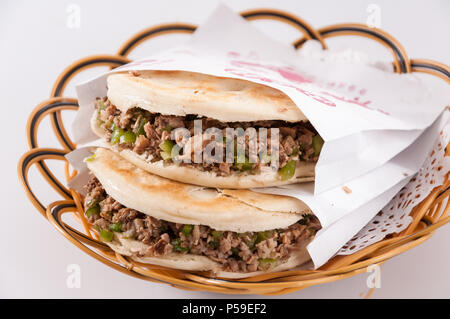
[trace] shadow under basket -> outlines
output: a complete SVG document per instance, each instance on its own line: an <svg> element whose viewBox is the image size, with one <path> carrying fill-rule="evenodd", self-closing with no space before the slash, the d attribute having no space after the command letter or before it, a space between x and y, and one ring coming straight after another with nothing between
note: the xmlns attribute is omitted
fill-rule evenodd
<svg viewBox="0 0 450 319"><path fill-rule="evenodd" d="M387 260L420 244L430 238L435 230L450 221L449 210L450 183L448 172L444 184L436 188L419 204L411 211L412 223L402 232L388 236L382 240L350 255L334 257L318 270L293 270L266 274L239 280L231 280L209 277L207 273L192 272L139 263L115 252L99 240L96 232L92 231L85 218L80 195L73 190L65 187L66 182L75 176L76 171L70 172L69 165L64 156L77 147L68 136L61 114L63 110L78 111L78 103L76 99L63 96L66 87L73 77L81 72L94 67L103 66L114 68L132 62L127 57L135 48L144 42L166 34L179 33L192 33L197 29L195 25L184 23L169 23L148 28L138 33L125 42L115 55L94 55L79 60L66 68L57 79L53 87L50 98L38 105L30 115L27 126L27 135L29 151L22 156L18 164L18 174L29 199L41 215L45 218L67 239L87 254L108 266L133 277L153 282L166 283L181 289L232 294L253 294L276 295L289 293L311 286L330 282L353 276L367 271L368 266L382 264ZM326 50L326 38L351 35L364 37L377 41L389 50L393 57L393 69L398 73L422 72L437 76L450 83L450 67L437 62L423 59L410 59L398 41L384 31L361 24L342 24L332 25L316 30L303 20L289 13L271 9L258 9L242 12L241 15L248 20L270 19L279 21L290 25L302 33L301 37L292 44L299 49L306 40L313 39L319 41ZM46 181L62 198L45 207L31 188L28 179L28 171L34 164ZM38 146L37 135L40 122L46 116L50 117L54 134L59 142L58 148L43 148ZM56 160L65 162L65 181L60 181L46 164L47 160ZM72 214L80 224L77 229L62 221L63 214ZM450 156L447 144L445 156Z"/></svg>

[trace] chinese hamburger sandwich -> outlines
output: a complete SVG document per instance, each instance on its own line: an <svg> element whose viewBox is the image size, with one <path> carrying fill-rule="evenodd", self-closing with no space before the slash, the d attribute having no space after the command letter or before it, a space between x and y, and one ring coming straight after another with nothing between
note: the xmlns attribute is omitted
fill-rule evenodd
<svg viewBox="0 0 450 319"><path fill-rule="evenodd" d="M323 142L321 138L308 120L287 95L273 88L247 81L179 71L142 71L138 72L110 74L107 79L107 96L98 99L95 104L96 111L91 119L91 126L95 133L105 141L110 148L118 152L125 158L146 171L177 181L204 186L236 189L282 185L314 180L314 170ZM250 139L249 135L239 139L234 135L229 136L227 130L240 128L247 133L247 128L254 128L257 135L255 139ZM217 147L212 153L220 158L214 162L205 161L208 144ZM183 149L178 161L173 152L187 145L191 146L189 150ZM222 138L206 134L213 129L222 133ZM203 159L195 160L195 150L203 154ZM259 133L261 129L267 129L265 139ZM190 136L174 134L182 129ZM240 145L245 152L237 156ZM195 137L201 137L200 143L195 142ZM227 157L231 148L231 162ZM196 131L196 123L201 127Z"/></svg>
<svg viewBox="0 0 450 319"><path fill-rule="evenodd" d="M115 251L138 261L178 269L197 271L209 271L216 276L230 278L241 278L265 272L279 271L294 268L310 260L306 247L320 228L320 223L305 204L295 198L257 193L247 190L221 190L185 184L163 178L144 171L110 150L98 147L95 154L86 160L90 173L90 178L86 186L87 193L84 200L85 214L88 220L100 234L100 238Z"/></svg>

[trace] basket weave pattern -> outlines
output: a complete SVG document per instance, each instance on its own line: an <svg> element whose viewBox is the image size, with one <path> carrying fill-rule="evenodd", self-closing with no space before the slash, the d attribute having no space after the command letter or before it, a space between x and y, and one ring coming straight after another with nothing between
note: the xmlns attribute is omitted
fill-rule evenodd
<svg viewBox="0 0 450 319"><path fill-rule="evenodd" d="M68 135L62 119L61 113L68 110L77 111L78 103L76 99L63 96L66 86L75 75L87 69L100 66L117 67L132 61L126 57L138 46L149 39L171 33L192 33L197 29L195 25L183 23L171 23L151 27L135 35L123 44L115 55L95 55L77 61L65 69L56 80L49 98L37 106L30 115L27 126L27 134L29 151L22 156L18 165L18 174L29 199L43 217L47 219L67 239L86 253L108 266L129 275L148 281L166 283L178 288L189 290L204 290L214 292L234 294L258 294L273 295L289 293L314 285L340 280L366 271L368 266L383 263L388 259L420 244L431 237L435 230L450 221L448 214L450 210L450 182L448 173L443 185L435 188L411 213L413 221L408 228L349 256L336 256L318 270L285 271L261 275L240 280L231 280L209 277L207 273L183 271L139 263L115 252L99 240L97 233L92 231L85 218L80 195L73 190L65 187L66 182L75 176L76 171L70 172L69 165L64 156L77 147ZM285 12L269 9L259 9L242 12L241 15L248 20L266 19L277 20L290 25L302 32L302 37L293 43L295 48L301 47L304 42L310 39L318 40L324 49L328 48L324 40L331 37L350 35L366 37L382 44L392 53L394 70L399 73L421 72L435 75L450 83L450 68L438 62L422 59L409 59L401 44L384 31L361 24L341 24L329 26L316 30L300 18ZM35 164L46 181L63 199L52 203L47 207L42 204L31 188L28 179L29 168ZM49 115L54 133L61 145L56 148L43 148L38 146L37 133L41 120ZM60 181L44 162L48 160L57 160L65 162L65 182ZM79 231L62 221L62 214L73 214L82 226L83 231ZM450 155L447 144L446 156Z"/></svg>

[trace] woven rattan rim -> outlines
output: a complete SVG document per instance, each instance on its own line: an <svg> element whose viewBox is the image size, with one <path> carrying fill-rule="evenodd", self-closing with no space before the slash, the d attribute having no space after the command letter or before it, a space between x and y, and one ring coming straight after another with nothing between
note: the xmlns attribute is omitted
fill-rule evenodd
<svg viewBox="0 0 450 319"><path fill-rule="evenodd" d="M84 216L80 194L64 186L66 182L75 176L76 171L71 172L64 155L76 148L66 131L61 115L62 111L79 109L77 99L62 96L72 77L89 68L100 66L116 67L130 62L127 56L140 44L155 37L173 33L192 33L197 29L195 25L184 23L173 23L154 26L137 33L122 45L115 55L97 55L78 60L66 68L56 80L49 98L38 105L29 116L27 127L27 136L29 151L22 156L18 164L18 175L29 199L38 211L43 216L65 237L76 246L92 257L112 268L134 277L152 282L167 283L177 288L189 290L202 290L221 293L236 294L257 294L274 295L290 293L311 286L347 278L366 271L368 266L375 264L381 264L390 258L418 245L430 238L435 230L450 221L450 200L450 183L448 173L443 185L435 188L430 195L412 210L411 214L413 221L405 230L348 256L336 256L318 270L295 270L266 274L240 280L230 280L210 277L207 273L192 272L170 269L158 266L141 264L114 252L106 245L100 241L96 233L92 231ZM420 72L437 76L450 83L450 67L431 60L409 59L405 51L398 41L384 31L359 24L338 24L316 30L303 20L289 13L271 9L257 9L243 12L240 15L249 20L267 19L279 21L291 25L302 33L302 37L292 44L298 49L306 40L314 39L320 42L323 48L327 48L325 39L338 36L351 35L360 36L375 40L387 48L393 56L394 71L399 73ZM33 191L28 180L28 171L34 164L46 181L63 198L45 207ZM41 120L46 116L50 116L53 130L62 148L42 148L38 145L37 134ZM65 182L61 182L52 172L46 164L46 160L56 160L65 162ZM79 222L83 231L78 230L63 222L62 216L68 213L73 214ZM447 144L446 155L450 156Z"/></svg>

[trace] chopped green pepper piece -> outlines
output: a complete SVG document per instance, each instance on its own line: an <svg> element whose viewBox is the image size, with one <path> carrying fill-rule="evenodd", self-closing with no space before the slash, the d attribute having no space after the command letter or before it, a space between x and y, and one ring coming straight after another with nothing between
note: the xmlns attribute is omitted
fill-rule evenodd
<svg viewBox="0 0 450 319"><path fill-rule="evenodd" d="M278 259L266 258L262 258L258 259L260 267L265 270L267 270L274 266Z"/></svg>
<svg viewBox="0 0 450 319"><path fill-rule="evenodd" d="M242 158L239 159L240 163L238 163L237 157L235 157L235 161L233 165L233 167L241 171L245 171L249 170L253 168L253 163L250 163L248 158L246 155L243 162L242 163Z"/></svg>
<svg viewBox="0 0 450 319"><path fill-rule="evenodd" d="M299 152L299 148L297 147L295 147L290 155L291 156L296 156Z"/></svg>
<svg viewBox="0 0 450 319"><path fill-rule="evenodd" d="M259 243L272 237L273 236L273 232L271 231L261 231L263 232L259 232L256 234L255 245Z"/></svg>
<svg viewBox="0 0 450 319"><path fill-rule="evenodd" d="M162 151L161 150L160 154L163 160L167 160L172 159L172 150L175 145L175 143L170 140L166 140L162 142L161 142L159 146Z"/></svg>
<svg viewBox="0 0 450 319"><path fill-rule="evenodd" d="M121 137L124 133L124 130L121 128L114 128L111 139L111 144L115 144L119 142Z"/></svg>
<svg viewBox="0 0 450 319"><path fill-rule="evenodd" d="M131 144L135 142L136 140L136 135L131 131L127 131L123 133L124 134L120 136L120 143L123 144Z"/></svg>
<svg viewBox="0 0 450 319"><path fill-rule="evenodd" d="M182 231L185 236L189 236L192 232L193 228L193 225L186 224L188 225L184 225Z"/></svg>
<svg viewBox="0 0 450 319"><path fill-rule="evenodd" d="M190 249L187 247L185 247L181 246L182 242L180 238L176 238L178 239L172 241L171 243L173 247L174 250L178 252L189 252Z"/></svg>
<svg viewBox="0 0 450 319"><path fill-rule="evenodd" d="M89 208L98 204L99 202L99 200L95 198L92 198L87 205Z"/></svg>
<svg viewBox="0 0 450 319"><path fill-rule="evenodd" d="M98 102L99 108L101 110L105 110L106 108L106 107L103 100L99 100L99 104Z"/></svg>
<svg viewBox="0 0 450 319"><path fill-rule="evenodd" d="M108 230L103 229L101 230L100 231L100 237L102 241L108 242L112 241L112 240L114 236L113 232L108 231Z"/></svg>
<svg viewBox="0 0 450 319"><path fill-rule="evenodd" d="M96 157L98 155L95 153L90 156L91 157L86 158L86 161L89 162L93 161Z"/></svg>
<svg viewBox="0 0 450 319"><path fill-rule="evenodd" d="M85 215L88 217L95 216L93 215L98 215L100 212L100 208L98 204L96 204L90 207L85 211Z"/></svg>
<svg viewBox="0 0 450 319"><path fill-rule="evenodd" d="M142 135L146 134L145 133L144 127L145 125L148 121L144 119L140 121L139 127L136 133L137 136Z"/></svg>
<svg viewBox="0 0 450 319"><path fill-rule="evenodd" d="M109 225L109 230L113 231L114 232L122 232L122 223L120 222L116 222L118 223L113 223Z"/></svg>
<svg viewBox="0 0 450 319"><path fill-rule="evenodd" d="M257 237L258 239L257 233L251 233L246 236L244 240L247 245L251 251L254 251L256 249L256 245Z"/></svg>
<svg viewBox="0 0 450 319"><path fill-rule="evenodd" d="M293 177L295 173L296 165L296 161L294 160L290 160L287 164L280 169L279 168L279 173L281 177L281 180L287 180Z"/></svg>
<svg viewBox="0 0 450 319"><path fill-rule="evenodd" d="M162 151L166 153L170 156L171 154L172 148L173 148L175 144L170 140L166 140L162 142L161 142L159 146Z"/></svg>
<svg viewBox="0 0 450 319"><path fill-rule="evenodd" d="M171 155L168 153L163 151L161 152L160 153L160 154L163 160L167 160L171 159Z"/></svg>
<svg viewBox="0 0 450 319"><path fill-rule="evenodd" d="M214 238L216 239L220 239L221 235L222 237L223 232L221 231L213 230L215 231L211 231L213 232L211 233Z"/></svg>
<svg viewBox="0 0 450 319"><path fill-rule="evenodd" d="M312 139L312 146L314 150L314 156L318 156L320 153L324 143L324 140L319 135L315 135Z"/></svg>
<svg viewBox="0 0 450 319"><path fill-rule="evenodd" d="M179 156L182 155L183 155L183 148L176 144L175 144L172 149L170 155L170 160L171 158L174 162L176 161L180 161Z"/></svg>

